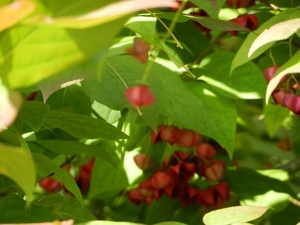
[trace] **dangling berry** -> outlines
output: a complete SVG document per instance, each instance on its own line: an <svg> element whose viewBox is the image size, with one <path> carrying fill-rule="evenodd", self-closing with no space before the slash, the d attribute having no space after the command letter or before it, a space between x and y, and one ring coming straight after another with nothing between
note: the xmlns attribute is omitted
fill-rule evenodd
<svg viewBox="0 0 300 225"><path fill-rule="evenodd" d="M126 90L125 95L128 101L135 107L140 107L152 105L155 99L149 88L145 85L139 85L137 86L131 87Z"/></svg>

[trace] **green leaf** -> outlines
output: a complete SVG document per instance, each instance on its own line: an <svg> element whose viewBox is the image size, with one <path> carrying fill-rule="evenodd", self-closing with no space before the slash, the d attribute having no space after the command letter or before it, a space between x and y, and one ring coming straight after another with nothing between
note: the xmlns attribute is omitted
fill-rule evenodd
<svg viewBox="0 0 300 225"><path fill-rule="evenodd" d="M33 157L35 162L36 168L37 173L42 177L45 177L53 173L58 180L64 183L65 188L73 194L79 201L83 206L83 202L81 193L74 179L71 174L67 171L60 168L55 165L54 162L45 156L41 154L35 153L33 153Z"/></svg>
<svg viewBox="0 0 300 225"><path fill-rule="evenodd" d="M1 7L0 8L0 31L1 31L8 28L12 26L18 22L25 17L33 12L35 8L35 4L33 1L29 0L19 0Z"/></svg>
<svg viewBox="0 0 300 225"><path fill-rule="evenodd" d="M51 207L61 205L64 200L63 196L59 193L52 193L54 194L50 194L41 199L38 203L40 206L48 207Z"/></svg>
<svg viewBox="0 0 300 225"><path fill-rule="evenodd" d="M290 37L292 35L299 29L300 29L300 18L296 19L293 19L278 23L274 25L268 29L264 30L255 40L252 44L249 50L248 57L250 58L257 49L266 44L269 43L277 41L286 39Z"/></svg>
<svg viewBox="0 0 300 225"><path fill-rule="evenodd" d="M128 186L128 183L125 171L123 169L119 169L111 166L111 165L106 163L106 162L98 158L96 158L90 182L89 197L89 199L97 197L97 198L104 199L108 199L114 197L119 194L122 190Z"/></svg>
<svg viewBox="0 0 300 225"><path fill-rule="evenodd" d="M139 223L126 222L112 221L104 221L99 220L95 221L91 221L84 223L76 224L79 225L142 225Z"/></svg>
<svg viewBox="0 0 300 225"><path fill-rule="evenodd" d="M35 101L25 101L18 115L18 119L19 118L25 123L29 126L35 131L38 132L45 120L50 110L50 108L48 104L45 104L41 102Z"/></svg>
<svg viewBox="0 0 300 225"><path fill-rule="evenodd" d="M56 218L52 212L46 208L32 204L27 209L25 206L26 202L19 196L15 194L11 194L6 196L0 201L0 213L1 211L0 219L0 223L32 223L45 222L54 221Z"/></svg>
<svg viewBox="0 0 300 225"><path fill-rule="evenodd" d="M31 20L29 24L31 23L41 25L56 26L60 27L76 29L80 29L92 27L100 24L107 23L120 18L126 15L145 9L164 7L176 7L178 3L171 1L165 1L157 0L147 1L133 0L131 1L122 1L112 3L103 7L78 16L73 16L57 18L43 17L39 17L35 20Z"/></svg>
<svg viewBox="0 0 300 225"><path fill-rule="evenodd" d="M266 103L268 103L268 101L272 93L280 82L281 79L287 74L296 73L300 73L300 50L298 50L293 56L293 57L289 60L283 65L276 70L276 72L273 77L270 81L267 87L266 98Z"/></svg>
<svg viewBox="0 0 300 225"><path fill-rule="evenodd" d="M57 213L58 213L63 220L66 220L73 219L75 224L76 224L88 221L96 220L96 218L86 207L82 207L82 206L78 201L78 200L74 198L68 201L64 201Z"/></svg>
<svg viewBox="0 0 300 225"><path fill-rule="evenodd" d="M210 113L205 107L202 100L195 96L178 76L176 73L154 62L151 68L147 81L148 84L155 97L155 104L141 109L142 113L142 117L149 124L156 124L152 117L143 117L145 110L152 110L156 115L155 120L157 119L158 113L171 119L183 127L194 130L202 134L210 137L214 139L228 151L232 153L234 144L234 139L229 140L227 134L224 137L224 132L220 132L217 123L211 118ZM93 99L113 109L122 109L124 106L136 111L127 101L124 94L126 87L119 77L129 86L137 85L144 71L145 66L141 64L136 60L129 56L117 56L106 59L110 66L106 66L101 75L100 81L96 76L91 76L81 83L85 92Z"/></svg>
<svg viewBox="0 0 300 225"><path fill-rule="evenodd" d="M35 188L36 177L34 164L32 159L30 155L27 150L17 147L9 146L0 144L0 173L6 176L15 181L18 186L20 186L25 193L28 201L30 200Z"/></svg>
<svg viewBox="0 0 300 225"><path fill-rule="evenodd" d="M291 14L298 11L299 10L294 8L292 9L288 9L283 11L279 14L273 17L269 20L261 25L255 32L256 33L249 33L242 46L240 46L239 50L236 54L234 59L232 62L231 68L230 70L231 72L236 68L253 59L257 57L261 54L267 49L273 45L273 43L269 43L263 46L259 49L249 58L248 57L248 53L251 46L254 41L257 37L257 35L261 34L263 31L273 25L278 23L289 19Z"/></svg>
<svg viewBox="0 0 300 225"><path fill-rule="evenodd" d="M211 0L207 1L197 0L191 0L192 4L193 3L201 9L203 9L210 17L215 18L217 19L218 17L219 12L223 5L224 5L225 1L226 0Z"/></svg>
<svg viewBox="0 0 300 225"><path fill-rule="evenodd" d="M153 224L156 225L186 225L183 223L181 223L173 221L167 221L169 222L164 222Z"/></svg>
<svg viewBox="0 0 300 225"><path fill-rule="evenodd" d="M222 225L236 223L246 222L251 221L260 217L268 210L268 207L254 206L233 206L235 207L230 207L217 210L215 210L206 214L203 218L203 222L207 225Z"/></svg>
<svg viewBox="0 0 300 225"><path fill-rule="evenodd" d="M234 54L227 52L217 52L206 56L200 65L201 68L193 71L195 75L200 75L199 79L206 81L210 85L216 90L228 98L239 99L252 99L263 98L265 93L266 85L263 75L261 71L254 63L250 62L238 68L230 74L230 64L234 58Z"/></svg>
<svg viewBox="0 0 300 225"><path fill-rule="evenodd" d="M214 92L214 90L204 82L188 82L188 86L197 97L202 100L204 106L208 112L212 120L217 124L218 132L222 134L224 140L228 141L228 145L235 137L236 127L236 121L237 113L233 102ZM227 150L230 157L231 158L233 154L233 149L233 145L232 148ZM222 116L220 116L220 112L222 112Z"/></svg>
<svg viewBox="0 0 300 225"><path fill-rule="evenodd" d="M123 18L94 27L82 30L69 30L57 27L49 27L19 26L8 30L3 33L0 45L0 60L1 64L0 71L1 76L5 82L5 84L11 88L18 88L30 86L39 82L63 70L76 64L80 63L106 49L111 40L121 29L127 18ZM25 57L23 56L29 52L29 56ZM98 40L101 36L101 41Z"/></svg>
<svg viewBox="0 0 300 225"><path fill-rule="evenodd" d="M298 225L300 220L299 207L295 205L292 203L290 203L284 210L278 213L274 214L270 216L270 223L273 225L292 224L296 224Z"/></svg>
<svg viewBox="0 0 300 225"><path fill-rule="evenodd" d="M73 136L79 138L91 138L89 139L98 138L102 138L110 140L116 140L120 139L127 138L127 135L122 132L118 129L105 121L94 118L87 116L75 114L70 113L62 112L51 111L44 122L52 127L59 128L67 132Z"/></svg>
<svg viewBox="0 0 300 225"><path fill-rule="evenodd" d="M269 104L264 106L264 123L268 133L270 137L273 137L274 135L283 123L284 119L289 115L290 111L286 107L282 107L279 105L278 105Z"/></svg>
<svg viewBox="0 0 300 225"><path fill-rule="evenodd" d="M117 167L116 163L108 151L104 148L100 148L99 146L87 145L83 143L73 141L57 140L38 140L34 142L33 142L47 149L59 154L73 155L74 154L80 154L84 153L93 155L99 158L108 164L114 167Z"/></svg>

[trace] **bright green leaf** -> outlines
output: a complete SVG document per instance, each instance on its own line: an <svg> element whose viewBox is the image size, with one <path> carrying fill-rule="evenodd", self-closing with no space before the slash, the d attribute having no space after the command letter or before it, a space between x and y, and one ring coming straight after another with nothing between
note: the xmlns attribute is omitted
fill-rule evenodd
<svg viewBox="0 0 300 225"><path fill-rule="evenodd" d="M127 138L127 135L122 132L118 129L105 121L87 116L75 114L70 113L62 112L51 111L44 122L52 127L59 128L67 132L73 136L79 138L87 138L91 139L96 138L103 138L111 140L116 140L120 139Z"/></svg>
<svg viewBox="0 0 300 225"><path fill-rule="evenodd" d="M272 93L280 82L281 79L287 74L296 73L300 73L300 50L294 54L292 58L283 65L280 67L278 69L274 75L274 76L270 81L267 87L266 98L266 103L268 103L268 101Z"/></svg>
<svg viewBox="0 0 300 225"><path fill-rule="evenodd" d="M300 29L300 18L296 19L293 19L278 23L268 29L264 30L255 40L252 44L249 50L248 57L250 58L255 51L262 46L268 43L286 39L290 37L292 35L299 29Z"/></svg>
<svg viewBox="0 0 300 225"><path fill-rule="evenodd" d="M24 149L18 147L14 147L1 144L0 147L0 173L8 177L14 181L20 186L27 196L27 199L30 200L34 190L35 186L36 179L35 168L33 161L29 153Z"/></svg>
<svg viewBox="0 0 300 225"><path fill-rule="evenodd" d="M230 207L217 210L215 210L204 215L203 220L203 222L207 225L227 225L234 223L238 223L251 221L260 217L268 210L268 207L254 206L233 206L235 207Z"/></svg>

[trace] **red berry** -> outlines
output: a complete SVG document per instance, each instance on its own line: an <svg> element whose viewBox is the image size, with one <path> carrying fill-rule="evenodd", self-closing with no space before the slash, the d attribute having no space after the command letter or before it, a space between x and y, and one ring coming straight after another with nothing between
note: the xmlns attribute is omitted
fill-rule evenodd
<svg viewBox="0 0 300 225"><path fill-rule="evenodd" d="M149 169L153 166L153 162L152 158L148 155L144 153L143 153L136 155L134 158L134 160L136 164L140 169L145 170Z"/></svg>
<svg viewBox="0 0 300 225"><path fill-rule="evenodd" d="M161 126L161 134L160 132L161 138L162 140L167 142L171 145L173 145L176 141L176 135L179 130L179 128L175 126Z"/></svg>
<svg viewBox="0 0 300 225"><path fill-rule="evenodd" d="M39 182L39 185L46 191L52 193L50 192L55 192L60 190L63 189L63 184L60 182L52 178L47 178L43 179L43 180Z"/></svg>
<svg viewBox="0 0 300 225"><path fill-rule="evenodd" d="M209 167L205 170L205 176L207 179L207 180L211 181L215 181L219 180L223 177L224 167L222 165L218 164L215 164Z"/></svg>
<svg viewBox="0 0 300 225"><path fill-rule="evenodd" d="M142 39L136 38L134 40L134 46L130 48L126 49L127 52L138 60L143 63L146 63L148 59L148 53L150 49L151 49L149 45L141 40Z"/></svg>
<svg viewBox="0 0 300 225"><path fill-rule="evenodd" d="M144 201L144 196L139 188L134 188L136 189L133 189L128 192L127 191L127 195L131 202L132 202L137 205Z"/></svg>
<svg viewBox="0 0 300 225"><path fill-rule="evenodd" d="M148 106L152 104L154 101L155 100L153 95L150 90L146 85L139 85L137 86L131 87L127 89L126 90L125 95L127 99L133 106L138 107Z"/></svg>
<svg viewBox="0 0 300 225"><path fill-rule="evenodd" d="M286 96L284 100L284 102L287 108L293 112L293 113L298 115L299 117L300 115L300 96L292 95L288 96Z"/></svg>
<svg viewBox="0 0 300 225"><path fill-rule="evenodd" d="M201 143L196 146L196 151L199 156L209 159L213 158L216 155L216 151L213 146L212 146L208 143Z"/></svg>
<svg viewBox="0 0 300 225"><path fill-rule="evenodd" d="M265 69L263 73L264 73L264 76L268 84L269 82L273 77L275 73L279 67L276 65L275 66L269 67Z"/></svg>
<svg viewBox="0 0 300 225"><path fill-rule="evenodd" d="M151 179L151 183L153 187L159 189L163 189L169 184L171 180L171 176L167 173L161 171L157 171L152 175Z"/></svg>
<svg viewBox="0 0 300 225"><path fill-rule="evenodd" d="M200 140L202 136L199 134L191 130L187 129L181 129L183 130L179 130L176 134L176 144L180 146L181 147L185 147L189 148L195 146Z"/></svg>
<svg viewBox="0 0 300 225"><path fill-rule="evenodd" d="M33 92L26 97L26 100L31 101L35 100L37 96L38 92L39 91L34 91L36 92Z"/></svg>
<svg viewBox="0 0 300 225"><path fill-rule="evenodd" d="M257 29L258 25L258 20L256 16L257 15L250 14L246 14L248 15L241 15L234 19L230 20L232 22L239 24L239 25L247 28L252 31L256 29ZM230 33L234 36L238 35L237 34L237 31L230 31Z"/></svg>

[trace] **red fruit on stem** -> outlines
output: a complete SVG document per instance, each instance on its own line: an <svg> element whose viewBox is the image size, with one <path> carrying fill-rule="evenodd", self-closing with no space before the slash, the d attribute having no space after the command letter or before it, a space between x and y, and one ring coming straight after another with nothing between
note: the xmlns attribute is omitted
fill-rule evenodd
<svg viewBox="0 0 300 225"><path fill-rule="evenodd" d="M142 194L140 189L138 188L134 188L136 189L133 189L128 192L127 191L127 195L130 201L137 205L144 201L144 195Z"/></svg>
<svg viewBox="0 0 300 225"><path fill-rule="evenodd" d="M201 143L196 146L196 151L198 155L207 159L211 159L212 158L216 155L216 151L213 146L208 143Z"/></svg>
<svg viewBox="0 0 300 225"><path fill-rule="evenodd" d="M295 114L299 116L300 116L300 96L292 95L288 96L286 96L284 100L284 102L287 108L293 112Z"/></svg>
<svg viewBox="0 0 300 225"><path fill-rule="evenodd" d="M167 142L171 145L173 145L176 141L176 135L179 130L179 128L175 126L169 126L163 125L165 126L161 126L161 131L160 135L162 140Z"/></svg>
<svg viewBox="0 0 300 225"><path fill-rule="evenodd" d="M35 100L37 96L38 92L39 91L34 91L36 92L33 92L26 97L26 100L31 101Z"/></svg>
<svg viewBox="0 0 300 225"><path fill-rule="evenodd" d="M276 65L275 66L269 67L265 69L263 73L265 78L267 82L268 84L269 82L273 77L275 73L279 67Z"/></svg>
<svg viewBox="0 0 300 225"><path fill-rule="evenodd" d="M150 90L146 85L139 85L137 86L131 87L127 89L126 88L125 95L126 97L129 102L135 107L139 107L148 106L152 104L153 104L154 100L155 100L153 95Z"/></svg>
<svg viewBox="0 0 300 225"><path fill-rule="evenodd" d="M52 192L56 192L62 189L63 189L63 184L60 182L54 179L49 177L50 178L46 178L39 182L39 185L46 191L50 193Z"/></svg>
<svg viewBox="0 0 300 225"><path fill-rule="evenodd" d="M205 176L207 179L207 180L211 181L215 181L220 180L223 176L224 168L225 167L219 164L215 164L209 167L205 170Z"/></svg>
<svg viewBox="0 0 300 225"><path fill-rule="evenodd" d="M141 40L142 39L136 38L134 40L134 46L130 48L126 49L127 52L138 60L143 63L146 63L148 59L148 53L150 49L151 49L149 45Z"/></svg>
<svg viewBox="0 0 300 225"><path fill-rule="evenodd" d="M151 179L151 183L153 187L159 189L163 189L169 184L171 180L171 176L167 173L161 171L157 171L152 175Z"/></svg>
<svg viewBox="0 0 300 225"><path fill-rule="evenodd" d="M288 92L283 88L279 89L281 90L277 90L272 93L272 96L274 100L275 104L279 104L284 107L286 107L285 99L289 96L294 96L296 95L292 92Z"/></svg>
<svg viewBox="0 0 300 225"><path fill-rule="evenodd" d="M152 129L151 132L151 140L152 144L156 145L155 144L162 141L161 137L160 133L161 135L161 130L162 126L160 126L159 128L158 126L157 133L155 133Z"/></svg>
<svg viewBox="0 0 300 225"><path fill-rule="evenodd" d="M145 153L141 153L139 154L134 157L134 161L136 164L140 169L145 170L150 169L153 165L153 160L150 156Z"/></svg>
<svg viewBox="0 0 300 225"><path fill-rule="evenodd" d="M189 148L195 146L200 140L202 136L199 134L191 130L187 129L181 129L183 130L179 130L176 134L176 144L181 147L185 147Z"/></svg>
<svg viewBox="0 0 300 225"><path fill-rule="evenodd" d="M245 27L252 31L256 29L257 29L258 25L258 20L256 16L257 15L250 14L246 14L248 15L241 15L234 19L230 20L230 21L238 24L243 27ZM238 35L237 34L237 31L228 31L234 36Z"/></svg>

